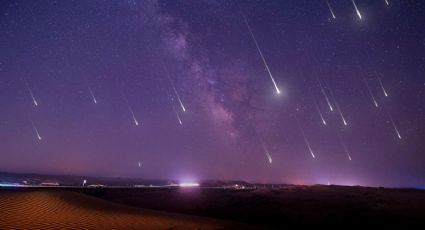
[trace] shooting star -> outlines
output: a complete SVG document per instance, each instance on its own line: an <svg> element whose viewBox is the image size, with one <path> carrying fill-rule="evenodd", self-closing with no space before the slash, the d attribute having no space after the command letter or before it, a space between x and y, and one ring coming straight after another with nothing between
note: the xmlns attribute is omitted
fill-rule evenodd
<svg viewBox="0 0 425 230"><path fill-rule="evenodd" d="M381 88L385 96L386 97L390 96L389 95L384 87L380 77L376 71L375 70L375 74L377 78Z"/></svg>
<svg viewBox="0 0 425 230"><path fill-rule="evenodd" d="M262 141L262 146L265 154L266 154L269 164L273 163L272 162L272 158L264 142L262 140L261 143Z"/></svg>
<svg viewBox="0 0 425 230"><path fill-rule="evenodd" d="M302 135L304 139L304 141L308 149L310 154L313 157L311 158L315 158L314 152L313 152L309 142L301 125L296 115L295 116L298 126L299 130L300 130Z"/></svg>
<svg viewBox="0 0 425 230"><path fill-rule="evenodd" d="M247 19L240 6L238 5L240 12L249 31L252 39L262 60L270 78L273 84L277 94L279 94L281 93L270 70L266 60L261 50L256 38L255 37L250 25L249 24Z"/></svg>
<svg viewBox="0 0 425 230"><path fill-rule="evenodd" d="M42 139L34 122L32 119L30 119L33 129L35 132L37 136L38 140L42 140Z"/></svg>
<svg viewBox="0 0 425 230"><path fill-rule="evenodd" d="M355 0L352 0L352 2L355 8L357 14L360 20L362 19L362 16L359 10L358 9L357 4L356 6Z"/></svg>
<svg viewBox="0 0 425 230"><path fill-rule="evenodd" d="M346 120L338 103L331 88L328 87L332 97L334 100L334 102L338 112L339 113L344 125L347 126L348 126L348 124Z"/></svg>
<svg viewBox="0 0 425 230"><path fill-rule="evenodd" d="M385 0L386 5L389 6L389 4L388 0Z"/></svg>
<svg viewBox="0 0 425 230"><path fill-rule="evenodd" d="M390 113L386 110L386 112L394 129L398 138L401 139L402 139L402 138L398 129Z"/></svg>
<svg viewBox="0 0 425 230"><path fill-rule="evenodd" d="M138 120L137 120L133 110L126 96L123 92L121 92L125 101L130 112L132 116L134 122L137 127L139 124Z"/></svg>
<svg viewBox="0 0 425 230"><path fill-rule="evenodd" d="M176 115L178 121L180 125L182 125L182 121L178 112L175 108L174 105L172 107Z"/></svg>
<svg viewBox="0 0 425 230"><path fill-rule="evenodd" d="M330 5L328 0L326 0L326 2L330 11L332 15L333 19L336 19L335 15L331 6Z"/></svg>
<svg viewBox="0 0 425 230"><path fill-rule="evenodd" d="M89 92L91 96L94 103L97 104L97 101L92 90L88 81L87 78L84 78Z"/></svg>
<svg viewBox="0 0 425 230"><path fill-rule="evenodd" d="M331 111L333 111L333 108L330 102L329 98L326 93L323 87L323 86L318 78L316 78L317 81L319 85L321 91L323 95L324 96L330 110Z"/></svg>
<svg viewBox="0 0 425 230"><path fill-rule="evenodd" d="M340 115L344 125L347 126L348 124L341 110L339 105L336 101L335 99L335 104Z"/></svg>
<svg viewBox="0 0 425 230"><path fill-rule="evenodd" d="M24 82L29 93L32 99L34 105L37 106L38 106L38 104L30 87L27 81L27 80L24 79Z"/></svg>
<svg viewBox="0 0 425 230"><path fill-rule="evenodd" d="M314 103L314 104L322 121L323 125L327 125L326 121L325 120L321 110L318 105L316 99L313 97L312 96Z"/></svg>
<svg viewBox="0 0 425 230"><path fill-rule="evenodd" d="M164 62L162 62L163 67L166 73L167 77L178 100L181 108L183 112L186 112L186 108L185 107L175 86L173 80L172 82L171 76Z"/></svg>
<svg viewBox="0 0 425 230"><path fill-rule="evenodd" d="M139 160L138 165L139 169L141 166L141 162Z"/></svg>
<svg viewBox="0 0 425 230"><path fill-rule="evenodd" d="M363 78L363 82L364 81L368 92L371 97L372 100L375 106L376 107L378 107L379 106L370 88L368 83L367 83L366 79Z"/></svg>
<svg viewBox="0 0 425 230"><path fill-rule="evenodd" d="M337 133L337 135L342 146L349 160L351 161L352 159L347 147L341 136Z"/></svg>

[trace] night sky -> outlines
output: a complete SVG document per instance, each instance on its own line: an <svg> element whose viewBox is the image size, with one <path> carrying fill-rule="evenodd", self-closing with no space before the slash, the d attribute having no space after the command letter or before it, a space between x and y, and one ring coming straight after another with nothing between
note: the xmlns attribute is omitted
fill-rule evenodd
<svg viewBox="0 0 425 230"><path fill-rule="evenodd" d="M149 1L127 0L105 1L6 1L0 2L0 171L165 179L192 181L204 179L237 179L263 183L328 184L425 187L425 1L391 0L340 0L246 1Z"/></svg>

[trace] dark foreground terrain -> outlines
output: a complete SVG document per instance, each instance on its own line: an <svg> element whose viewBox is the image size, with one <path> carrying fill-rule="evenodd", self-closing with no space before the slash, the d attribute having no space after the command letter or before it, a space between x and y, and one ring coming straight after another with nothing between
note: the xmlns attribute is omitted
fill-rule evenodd
<svg viewBox="0 0 425 230"><path fill-rule="evenodd" d="M413 225L425 223L425 191L412 189L393 189L358 187L334 186L283 186L279 188L262 188L250 190L212 189L182 188L158 189L111 189L83 190L84 193L104 199L126 205L151 209L217 218L276 228L282 228L291 225L315 225L322 224L340 226L361 225L365 223L381 225Z"/></svg>
<svg viewBox="0 0 425 230"><path fill-rule="evenodd" d="M209 218L161 212L150 210L129 207L82 194L77 192L61 190L54 188L32 189L24 188L14 189L0 190L0 229L92 229L253 229L254 227L244 224L221 220L217 220Z"/></svg>
<svg viewBox="0 0 425 230"><path fill-rule="evenodd" d="M92 229L98 226L102 228L141 229L207 229L247 229L247 225L238 223L247 223L253 228L259 227L281 229L291 226L312 225L310 226L329 225L339 227L366 226L377 225L381 227L398 225L402 227L425 224L425 191L412 189L394 189L336 186L288 186L276 188L262 188L241 190L216 188L68 188L17 188L0 190L0 228L22 226L16 224L29 223L35 218L40 229L61 227L79 227L84 226ZM42 221L51 221L46 226ZM53 227L50 223L57 223ZM32 225L22 225L28 227Z"/></svg>

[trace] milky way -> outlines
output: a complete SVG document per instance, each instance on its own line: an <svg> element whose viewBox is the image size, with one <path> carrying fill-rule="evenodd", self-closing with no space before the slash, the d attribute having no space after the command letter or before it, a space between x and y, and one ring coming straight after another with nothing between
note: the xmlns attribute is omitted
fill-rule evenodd
<svg viewBox="0 0 425 230"><path fill-rule="evenodd" d="M330 182L334 184L388 186L425 186L425 146L423 140L425 136L425 26L425 3L421 1L324 0L320 1L299 0L287 1L127 1L7 1L0 2L0 145L0 171L49 173L171 179L177 180L236 179L259 182L314 184Z"/></svg>

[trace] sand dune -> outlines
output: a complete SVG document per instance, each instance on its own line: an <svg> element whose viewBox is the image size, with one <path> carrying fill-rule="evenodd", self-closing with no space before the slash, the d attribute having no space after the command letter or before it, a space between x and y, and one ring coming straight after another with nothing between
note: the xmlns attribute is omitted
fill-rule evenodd
<svg viewBox="0 0 425 230"><path fill-rule="evenodd" d="M247 229L247 227L241 224L206 218L160 212L133 208L113 203L75 192L68 191L52 190L24 191L12 190L10 191L0 191L0 229L99 229Z"/></svg>

